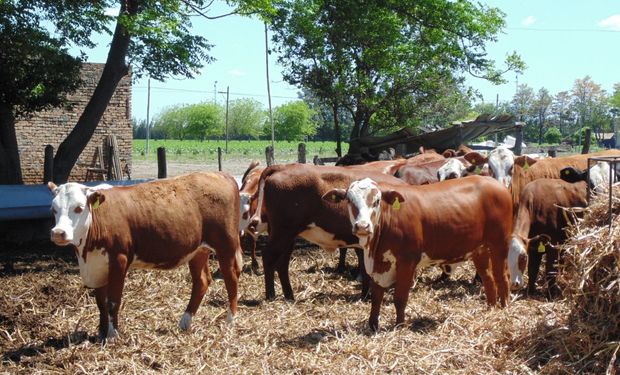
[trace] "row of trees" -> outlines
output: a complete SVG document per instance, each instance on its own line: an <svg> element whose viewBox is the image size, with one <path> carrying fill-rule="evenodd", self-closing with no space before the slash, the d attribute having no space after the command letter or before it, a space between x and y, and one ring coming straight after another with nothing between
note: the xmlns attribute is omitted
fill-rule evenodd
<svg viewBox="0 0 620 375"><path fill-rule="evenodd" d="M558 92L554 96L544 86L536 91L526 84L519 85L515 94L511 100L500 103L497 107L492 103L477 105L475 109L477 112L500 113L509 113L514 115L517 119L526 123L524 130L524 137L527 141L540 143L545 142L550 143L555 140L562 140L570 142L579 142L584 128L592 129L595 140L601 141L604 133L614 132L614 123L620 112L620 83L615 83L612 94L607 92L589 76L575 80L572 89Z"/></svg>

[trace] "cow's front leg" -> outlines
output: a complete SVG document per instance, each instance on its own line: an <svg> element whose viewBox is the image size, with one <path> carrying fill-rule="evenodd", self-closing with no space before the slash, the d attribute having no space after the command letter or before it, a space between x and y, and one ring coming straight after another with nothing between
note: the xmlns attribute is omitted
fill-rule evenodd
<svg viewBox="0 0 620 375"><path fill-rule="evenodd" d="M109 339L116 337L118 333L119 323L118 318L126 274L128 266L127 256L124 254L117 254L116 256L110 258L109 273L107 307L109 318L107 337Z"/></svg>
<svg viewBox="0 0 620 375"><path fill-rule="evenodd" d="M405 316L405 309L407 304L409 292L413 283L415 267L414 263L404 262L398 262L396 272L397 276L395 285L394 298L394 303L396 311L396 328L404 324Z"/></svg>
<svg viewBox="0 0 620 375"><path fill-rule="evenodd" d="M107 302L108 290L108 285L95 289L95 296L97 305L99 310L99 315L98 340L103 342L106 338L108 333L109 327L109 315Z"/></svg>
<svg viewBox="0 0 620 375"><path fill-rule="evenodd" d="M192 317L196 314L198 308L212 280L208 261L209 255L208 251L198 252L188 263L192 281L192 290L190 300L186 309L179 323L179 328L182 330L190 330Z"/></svg>
<svg viewBox="0 0 620 375"><path fill-rule="evenodd" d="M383 299L385 289L376 282L372 282L371 293L371 309L370 316L368 321L370 328L374 331L378 331L379 327L379 318L381 306Z"/></svg>
<svg viewBox="0 0 620 375"><path fill-rule="evenodd" d="M358 259L358 278L361 277L361 300L368 300L370 297L370 285L371 281L370 277L366 271L364 264L364 257L362 249L355 249L356 254Z"/></svg>

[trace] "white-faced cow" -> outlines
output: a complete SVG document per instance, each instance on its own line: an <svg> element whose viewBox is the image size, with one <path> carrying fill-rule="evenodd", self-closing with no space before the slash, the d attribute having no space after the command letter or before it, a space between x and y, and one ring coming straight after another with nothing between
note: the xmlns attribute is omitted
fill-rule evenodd
<svg viewBox="0 0 620 375"><path fill-rule="evenodd" d="M250 219L256 211L257 200L253 199L256 195L258 189L261 172L266 168L261 166L259 161L253 160L242 177L240 191L240 227L241 238L249 244L251 253L251 269L257 275L259 267L256 257L256 246L257 236L266 232L266 225L263 225L254 231L247 231L246 229L249 223Z"/></svg>
<svg viewBox="0 0 620 375"><path fill-rule="evenodd" d="M251 229L263 223L267 223L269 233L268 242L262 253L266 294L267 299L275 298L274 276L277 271L285 298L291 300L295 298L289 277L289 264L295 239L298 236L329 251L334 251L338 248L352 247L359 248L358 239L351 233L346 205L323 201L322 197L325 192L336 187L345 188L354 180L369 176L380 181L389 181L395 184L405 184L404 182L390 175L382 173L385 166L379 163L376 170L366 165L345 167L327 166L318 166L303 164L272 165L263 171L259 185L257 211L250 224ZM366 296L368 289L368 276L362 272L362 296Z"/></svg>
<svg viewBox="0 0 620 375"><path fill-rule="evenodd" d="M68 183L58 186L50 182L48 185L53 194L52 209L56 223L51 232L51 240L57 245L74 247L78 260L81 278L86 286L95 289L96 301L100 312L99 335L103 339L116 336L119 324L118 316L126 273L131 268L171 269L188 262L192 280L191 298L179 324L180 328L186 330L190 328L191 322L211 281L211 276L208 265L209 249L215 250L224 279L229 301L228 317L231 321L237 311L237 299L238 279L242 264L242 256L239 241L239 197L237 184L230 175L217 173L196 173L124 187L92 188L76 183Z"/></svg>
<svg viewBox="0 0 620 375"><path fill-rule="evenodd" d="M496 304L498 296L502 307L509 303L509 275L507 259L512 227L512 204L510 194L501 184L489 177L472 176L463 179L451 180L423 186L402 186L376 182L369 178L352 182L347 189L337 188L326 192L323 197L326 202L346 200L353 234L358 237L364 253L364 263L367 271L374 281L371 295L372 305L369 324L372 329L377 329L379 314L385 288L395 285L394 299L397 326L404 323L405 312L409 291L419 270L433 264L455 263L469 259L473 261L482 280L488 304L492 306Z"/></svg>
<svg viewBox="0 0 620 375"><path fill-rule="evenodd" d="M590 167L589 174L587 170L582 170L572 167L567 167L561 170L560 174L562 180L573 183L581 181L588 182L590 188L596 193L600 193L608 190L609 188L610 174L612 183L615 183L617 177L616 170L610 167L610 163L600 161ZM620 167L620 165L616 165L616 167Z"/></svg>
<svg viewBox="0 0 620 375"><path fill-rule="evenodd" d="M545 278L549 295L557 295L556 280L558 255L557 246L565 241L567 237L565 230L572 221L573 217L565 212L563 208L578 207L585 207L587 203L585 182L571 183L558 179L541 178L527 184L521 193L519 206L516 214L511 244L511 254L515 254L519 260L519 268L516 275L513 279L513 287L519 287L523 282L522 274L527 258L528 276L528 294L534 294L542 256L546 252Z"/></svg>

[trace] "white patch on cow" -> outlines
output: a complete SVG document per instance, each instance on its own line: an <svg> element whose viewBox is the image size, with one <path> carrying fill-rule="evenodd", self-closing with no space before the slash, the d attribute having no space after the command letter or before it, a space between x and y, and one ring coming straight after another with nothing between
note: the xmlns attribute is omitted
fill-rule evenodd
<svg viewBox="0 0 620 375"><path fill-rule="evenodd" d="M594 192L599 193L603 192L608 191L609 187L609 179L610 169L611 169L612 181L615 181L615 172L614 170L610 168L610 164L606 162L598 162L593 166L591 167L589 172L590 184Z"/></svg>
<svg viewBox="0 0 620 375"><path fill-rule="evenodd" d="M184 312L179 323L179 328L184 331L188 331L190 329L192 320L192 314L188 312Z"/></svg>
<svg viewBox="0 0 620 375"><path fill-rule="evenodd" d="M112 340L118 336L118 331L116 330L111 322L108 323L108 328L106 336L107 341L111 341ZM111 320L111 317L108 318Z"/></svg>
<svg viewBox="0 0 620 375"><path fill-rule="evenodd" d="M379 222L381 206L379 203L381 199L381 192L375 182L369 178L364 178L364 179L352 182L347 191L347 198L349 202L349 213L353 227L360 226L367 226L370 238L374 232L374 228ZM373 205L369 206L368 203L368 196L372 191L376 191L376 194L372 198ZM357 217L353 217L351 206L355 206L358 211ZM375 214L373 219L373 213Z"/></svg>
<svg viewBox="0 0 620 375"><path fill-rule="evenodd" d="M392 251L388 249L387 251L383 253L383 261L390 264L390 268L386 271L382 273L378 273L374 272L370 274L375 282L381 286L387 288L393 285L396 281L396 259Z"/></svg>
<svg viewBox="0 0 620 375"><path fill-rule="evenodd" d="M322 248L328 251L332 252L341 247L346 247L348 244L344 241L335 239L335 235L332 233L326 231L322 228L318 226L313 222L308 225L307 229L300 233L299 236L310 242L314 243L318 245Z"/></svg>
<svg viewBox="0 0 620 375"><path fill-rule="evenodd" d="M250 222L250 217L249 213L250 209L250 194L246 193L240 193L240 214L239 231L242 232L246 229ZM244 216L247 212L247 216L244 220Z"/></svg>
<svg viewBox="0 0 620 375"><path fill-rule="evenodd" d="M229 306L229 308L227 310L227 316L226 320L228 324L234 324L235 318L235 314L234 316Z"/></svg>
<svg viewBox="0 0 620 375"><path fill-rule="evenodd" d="M102 249L96 249L87 252L85 261L82 253L84 250L82 249L78 251L78 262L80 275L84 284L90 288L98 288L108 284L109 262L109 258L105 249L101 248Z"/></svg>
<svg viewBox="0 0 620 375"><path fill-rule="evenodd" d="M235 253L236 260L237 272L241 272L243 268L243 256L241 247L239 247Z"/></svg>
<svg viewBox="0 0 620 375"><path fill-rule="evenodd" d="M514 154L511 150L504 146L500 146L491 151L488 156L488 164L493 173L493 177L500 182L506 187L509 188L511 184L512 175L512 171L514 163Z"/></svg>
<svg viewBox="0 0 620 375"><path fill-rule="evenodd" d="M511 242L508 254L508 262L509 270L511 278L512 287L515 288L521 287L524 283L523 278L523 274L518 265L520 255L521 256L527 256L526 250L523 242L515 236L513 236Z"/></svg>
<svg viewBox="0 0 620 375"><path fill-rule="evenodd" d="M446 161L439 169L438 167L437 173L439 181L443 181L450 178L458 178L462 177L466 169L465 165L459 160L455 158L451 158Z"/></svg>

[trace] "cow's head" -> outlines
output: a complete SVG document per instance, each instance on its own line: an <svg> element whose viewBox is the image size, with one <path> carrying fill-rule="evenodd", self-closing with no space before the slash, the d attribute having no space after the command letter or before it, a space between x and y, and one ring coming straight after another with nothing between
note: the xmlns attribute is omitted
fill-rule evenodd
<svg viewBox="0 0 620 375"><path fill-rule="evenodd" d="M341 189L332 189L323 195L323 200L334 202L346 201L348 205L349 216L351 221L353 234L359 238L361 246L366 246L372 238L381 219L381 202L382 200L390 205L399 208L404 199L401 194L393 190L389 190L381 191L376 182L369 178L366 178L352 182L347 190Z"/></svg>
<svg viewBox="0 0 620 375"><path fill-rule="evenodd" d="M587 181L591 190L598 193L608 191L609 179L610 171L611 173L612 181L615 181L615 173L614 169L611 169L609 163L605 162L598 162L590 168L588 181L588 170L582 170L572 167L566 167L561 170L560 175L561 179L570 183L575 183L581 181Z"/></svg>
<svg viewBox="0 0 620 375"><path fill-rule="evenodd" d="M523 276L528 260L528 255L527 251L529 244L533 241L538 241L540 245L544 247L545 244L550 242L550 236L543 234L528 239L514 234L511 240L508 257L508 264L511 277L512 289L519 289L524 285Z"/></svg>
<svg viewBox="0 0 620 375"><path fill-rule="evenodd" d="M251 210L251 206L252 202L251 199L251 195L247 193L240 193L240 216L239 229L241 233L246 230L249 224L252 215Z"/></svg>
<svg viewBox="0 0 620 375"><path fill-rule="evenodd" d="M91 210L103 202L105 198L98 190L110 187L110 185L101 185L95 188L91 188L77 183L66 183L57 187L53 182L49 182L48 187L54 196L52 202L51 209L55 219L55 225L51 230L51 239L56 245L63 246L72 244L78 247L83 245L92 221Z"/></svg>
<svg viewBox="0 0 620 375"><path fill-rule="evenodd" d="M443 181L443 180L459 178L463 176L466 171L465 165L459 160L455 158L451 158L437 170L437 176L439 181Z"/></svg>

